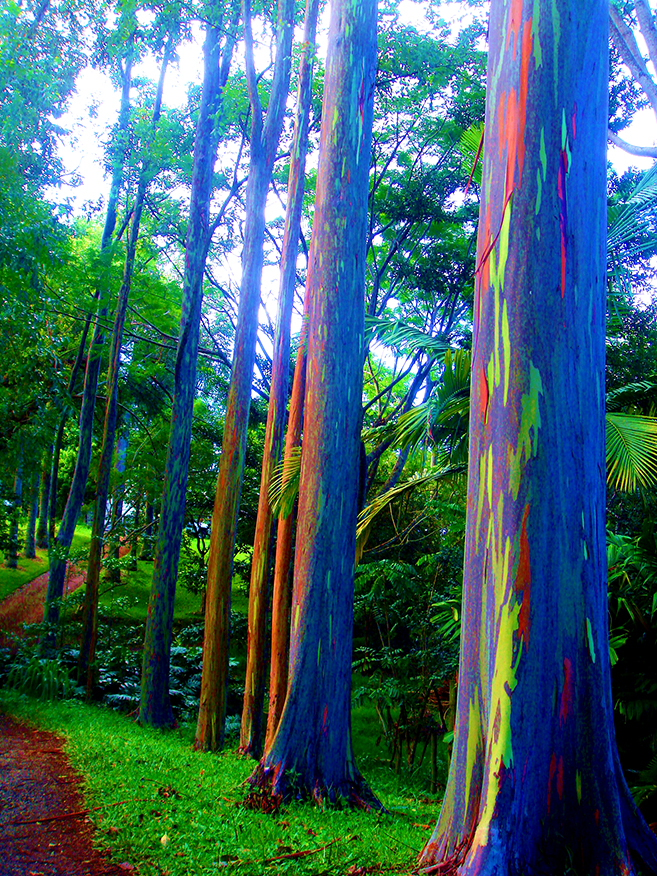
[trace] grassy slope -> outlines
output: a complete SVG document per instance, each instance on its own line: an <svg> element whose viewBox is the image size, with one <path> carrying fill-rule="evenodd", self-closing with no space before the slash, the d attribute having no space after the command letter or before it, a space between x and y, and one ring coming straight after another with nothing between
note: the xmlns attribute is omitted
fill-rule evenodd
<svg viewBox="0 0 657 876"><path fill-rule="evenodd" d="M17 569L9 569L4 566L5 555L0 550L0 600L5 598L17 589L47 571L49 567L48 550L36 548L37 559L31 560L19 555ZM90 528L80 524L76 529L71 550L71 554L74 558L86 555L90 538ZM23 545L24 537L22 533L19 544Z"/></svg>
<svg viewBox="0 0 657 876"><path fill-rule="evenodd" d="M439 805L379 769L363 770L389 811L386 815L347 810L322 810L307 803L293 802L272 815L245 809L241 804L247 790L242 784L254 765L229 751L215 756L192 751L192 726L166 733L144 728L109 710L70 702L45 704L3 691L0 695L0 707L18 717L66 735L72 763L86 776L86 805L104 807L90 816L98 827L101 842L112 849L116 860L128 859L142 865L142 873L166 872L171 876L187 876L216 873L218 866L253 876L268 872L303 874L344 874L362 867L392 868L399 873L409 873L436 817ZM316 849L311 855L272 862L273 858Z"/></svg>

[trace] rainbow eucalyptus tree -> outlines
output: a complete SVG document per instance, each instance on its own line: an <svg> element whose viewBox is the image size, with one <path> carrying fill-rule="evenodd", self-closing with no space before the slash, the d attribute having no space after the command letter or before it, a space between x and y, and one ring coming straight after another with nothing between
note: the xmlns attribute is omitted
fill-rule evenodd
<svg viewBox="0 0 657 876"><path fill-rule="evenodd" d="M219 471L216 486L208 564L202 678L195 747L201 750L215 750L223 744L228 673L228 641L232 563L243 473L257 335L262 273L265 224L265 206L282 126L289 87L294 16L294 0L279 0L277 10L275 62L267 112L263 115L253 57L252 21L249 0L243 0L247 86L252 114L250 145L251 154L246 195L246 209L239 305Z"/></svg>
<svg viewBox="0 0 657 876"><path fill-rule="evenodd" d="M219 8L216 22L208 24L204 48L204 74L194 147L189 218L186 241L181 316L175 365L173 405L165 469L162 502L156 542L152 584L147 616L143 655L139 722L159 727L173 726L174 721L169 696L169 668L175 592L183 525L190 450L193 406L196 387L196 369L199 339L203 277L211 233L209 214L213 183L213 171L218 147L223 91L228 78L234 48L238 5L228 3L225 13ZM222 50L221 43L224 30L226 34Z"/></svg>
<svg viewBox="0 0 657 876"><path fill-rule="evenodd" d="M106 400L103 432L98 473L83 609L83 620L78 667L78 683L86 685L86 695L89 700L93 689L93 665L96 647L98 618L98 602L102 549L111 471L115 442L117 418L119 374L124 328L134 269L142 212L149 182L152 177L152 169L149 154L160 117L165 77L170 57L174 49L173 37L169 36L164 50L159 79L153 107L150 142L145 143L146 156L142 162L127 243L122 280L118 295L109 354L109 361L106 384Z"/></svg>
<svg viewBox="0 0 657 876"><path fill-rule="evenodd" d="M630 874L641 860L649 872L657 872L657 841L636 811L620 770L614 736L608 648L605 537L604 360L606 269L606 149L608 66L608 0L494 0L491 4L486 126L475 295L470 452L462 640L455 740L446 793L437 827L421 855L420 872L459 874Z"/></svg>
<svg viewBox="0 0 657 876"><path fill-rule="evenodd" d="M309 320L304 430L293 590L289 680L286 700L274 740L252 777L252 782L270 788L273 794L304 793L320 800L351 799L376 803L358 771L353 758L350 729L350 695L355 531L359 468L364 322L364 283L367 203L376 49L376 0L334 0L332 5L323 100L319 167L307 286Z"/></svg>
<svg viewBox="0 0 657 876"><path fill-rule="evenodd" d="M275 467L280 459L289 381L290 327L296 280L296 268L302 207L312 85L312 78L319 0L307 0L300 62L296 113L288 179L288 199L280 264L279 300L263 458L249 592L248 643L244 701L242 716L240 750L244 755L260 756L262 744L262 726L266 671L265 648L268 580L270 573L270 554L272 535L273 515L269 501L269 488Z"/></svg>

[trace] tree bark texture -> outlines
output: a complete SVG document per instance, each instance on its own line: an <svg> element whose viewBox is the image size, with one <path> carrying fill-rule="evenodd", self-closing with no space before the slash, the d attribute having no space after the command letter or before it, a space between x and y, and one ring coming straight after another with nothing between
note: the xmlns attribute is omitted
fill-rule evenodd
<svg viewBox="0 0 657 876"><path fill-rule="evenodd" d="M470 448L461 657L454 747L446 792L438 824L420 859L420 872L480 876L576 872L612 876L635 872L631 848L654 867L655 841L632 806L617 762L611 697L607 619L605 528L604 384L606 288L606 144L608 71L608 5L606 0L492 0L485 142L476 275Z"/></svg>
<svg viewBox="0 0 657 876"><path fill-rule="evenodd" d="M172 726L174 720L169 698L169 670L175 589L183 525L190 450L192 416L196 385L196 367L199 338L203 274L210 240L209 213L212 190L212 177L219 139L219 117L224 86L227 80L235 42L234 31L235 21L231 20L222 53L220 49L222 25L209 25L204 46L205 66L201 102L195 140L189 222L187 231L182 299L182 309L174 376L174 399L165 470L162 503L155 549L153 577L147 617L143 657L139 722L160 727Z"/></svg>
<svg viewBox="0 0 657 876"><path fill-rule="evenodd" d="M271 746L282 712L287 690L289 653L292 556L292 547L296 514L294 509L285 517L279 518L277 530L272 601L272 629L269 696L269 705L265 746L267 752ZM284 459L290 459L293 450L300 446L305 392L307 352L307 321L304 321L295 367L285 443ZM308 307L305 299L304 310Z"/></svg>
<svg viewBox="0 0 657 876"><path fill-rule="evenodd" d="M228 645L233 552L244 465L260 301L265 223L265 206L289 88L294 12L294 0L279 0L277 12L276 57L267 113L263 122L253 63L250 8L248 0L243 0L247 77L252 116L250 147L251 155L246 195L246 210L239 306L220 464L216 487L208 562L202 678L195 747L201 750L216 750L223 745L228 675ZM252 638L252 625L250 621L248 638Z"/></svg>
<svg viewBox="0 0 657 876"><path fill-rule="evenodd" d="M279 300L262 468L249 593L249 619L246 676L241 728L240 752L257 758L261 753L264 697L266 676L265 644L273 518L269 502L269 489L274 470L280 459L288 393L291 319L296 281L296 269L304 189L305 165L308 142L309 115L312 92L312 79L319 0L307 0L301 58L299 65L299 81L293 141L288 179L288 199L280 264Z"/></svg>
<svg viewBox="0 0 657 876"><path fill-rule="evenodd" d="M307 376L292 609L289 681L286 701L274 741L250 781L270 787L274 794L304 793L318 800L362 800L377 805L355 766L351 742L350 719L354 560L360 441L364 328L364 286L367 204L374 80L376 65L376 3L371 0L335 0L332 6L323 100L319 167L307 286L309 309Z"/></svg>

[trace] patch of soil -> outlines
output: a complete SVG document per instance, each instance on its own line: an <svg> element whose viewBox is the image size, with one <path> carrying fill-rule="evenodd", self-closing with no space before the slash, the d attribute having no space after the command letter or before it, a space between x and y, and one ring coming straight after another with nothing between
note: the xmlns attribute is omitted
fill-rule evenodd
<svg viewBox="0 0 657 876"><path fill-rule="evenodd" d="M8 716L0 714L0 873L4 876L123 876L139 872L129 863L113 863L108 856L100 853L92 844L95 829L85 813L85 805L80 788L82 779L72 768L62 749L63 740L54 734L18 723Z"/></svg>

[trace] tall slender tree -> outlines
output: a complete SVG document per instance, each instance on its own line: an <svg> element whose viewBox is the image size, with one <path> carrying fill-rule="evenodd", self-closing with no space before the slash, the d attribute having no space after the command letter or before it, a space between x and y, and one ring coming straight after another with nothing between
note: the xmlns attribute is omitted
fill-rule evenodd
<svg viewBox="0 0 657 876"><path fill-rule="evenodd" d="M97 639L98 601L102 548L111 470L114 451L117 419L119 372L125 322L133 274L142 213L148 186L153 174L149 155L160 118L165 78L169 61L174 49L174 36L170 34L165 44L158 83L154 101L149 141L144 144L145 156L142 162L129 232L122 280L117 301L109 355L109 361L106 385L106 404L90 545L85 586L85 599L83 609L83 625L78 664L78 684L86 684L87 698L91 697L93 686L93 664Z"/></svg>
<svg viewBox="0 0 657 876"><path fill-rule="evenodd" d="M608 5L606 0L494 0L491 4L486 125L475 300L469 473L462 638L455 740L447 788L438 824L421 857L421 872L454 874L581 873L614 876L636 872L639 861L651 873L657 872L657 841L636 811L620 769L614 738L608 647L605 536L604 385L607 91L608 85Z"/></svg>
<svg viewBox="0 0 657 876"><path fill-rule="evenodd" d="M276 23L276 55L267 111L263 114L254 62L250 0L243 0L246 65L246 78L252 116L250 143L251 152L246 197L246 208L239 306L219 472L217 478L208 565L202 678L195 747L202 750L215 750L223 745L228 667L228 645L231 577L236 528L244 466L260 303L265 225L265 206L282 126L289 85L294 17L294 0L278 0ZM254 632L250 621L250 636Z"/></svg>
<svg viewBox="0 0 657 876"><path fill-rule="evenodd" d="M67 558L84 499L84 494L91 462L94 414L104 335L104 322L107 316L107 302L100 297L92 340L87 356L79 421L79 436L77 457L72 481L62 519L56 538L52 540L48 585L44 609L44 619L51 627L58 622L60 601L63 594ZM110 245L115 229L119 196L123 178L126 145L125 141L129 118L134 36L134 22L130 16L124 25L128 30L126 54L122 68L122 89L117 138L112 163L112 177L104 227L101 239L101 255L111 259ZM43 647L50 650L54 645L52 631L44 638ZM51 491L56 483L56 477L51 477Z"/></svg>
<svg viewBox="0 0 657 876"><path fill-rule="evenodd" d="M246 676L241 728L240 750L244 755L259 756L262 746L263 709L266 675L265 644L273 517L269 499L269 489L274 469L280 458L286 407L288 395L291 319L296 283L296 271L304 188L305 169L312 90L312 78L316 30L319 5L318 0L307 0L299 75L296 113L288 179L288 199L280 261L279 299L268 410L249 592L249 619Z"/></svg>
<svg viewBox="0 0 657 876"><path fill-rule="evenodd" d="M277 531L272 598L272 627L269 696L269 704L265 745L266 751L271 747L281 715L287 691L289 660L291 588L292 548L296 516L294 506L289 512L279 518ZM284 459L283 466L290 466L294 453L300 445L302 429L307 357L307 321L304 321L294 372L287 430L285 438ZM303 307L306 311L308 301L307 297Z"/></svg>
<svg viewBox="0 0 657 876"><path fill-rule="evenodd" d="M160 727L172 726L174 720L169 697L169 667L175 590L182 535L190 450L193 405L196 387L196 368L199 340L203 276L211 234L209 217L213 183L212 178L219 140L223 91L228 78L234 48L238 5L213 4L213 20L208 24L204 46L204 75L194 148L190 209L185 250L185 269L182 294L182 309L176 356L172 414L165 470L163 494L155 552L153 578L148 610L143 656L139 722Z"/></svg>
<svg viewBox="0 0 657 876"><path fill-rule="evenodd" d="M309 298L308 354L304 428L293 595L289 680L286 700L274 740L252 777L252 782L270 787L273 793L305 793L319 800L358 799L377 804L356 768L352 751L350 725L350 695L356 510L359 474L364 316L364 285L367 201L376 56L376 2L371 0L333 0L322 109L320 152L314 219L306 293Z"/></svg>

